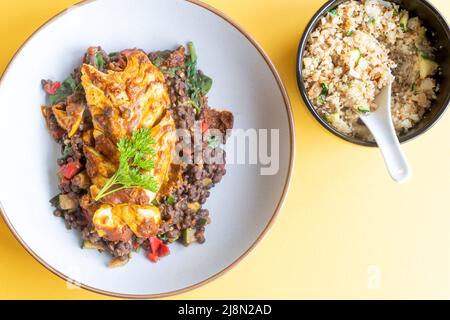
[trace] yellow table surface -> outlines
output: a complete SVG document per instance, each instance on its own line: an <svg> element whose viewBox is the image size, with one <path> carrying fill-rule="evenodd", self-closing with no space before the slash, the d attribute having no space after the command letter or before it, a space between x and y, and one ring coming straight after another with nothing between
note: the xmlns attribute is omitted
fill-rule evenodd
<svg viewBox="0 0 450 320"><path fill-rule="evenodd" d="M290 95L295 118L297 140L295 168L290 192L276 222L265 238L246 259L222 277L200 288L174 297L181 299L232 299L257 298L266 299L339 298L450 298L450 147L448 141L450 134L450 116L448 112L433 129L418 139L403 145L413 170L412 180L404 185L396 184L389 178L378 150L356 146L339 139L322 128L307 111L298 91L295 76L296 49L302 32L311 17L325 0L209 0L205 2L221 10L242 25L265 49L281 74ZM51 299L97 299L106 297L81 289L68 289L65 282L45 269L25 251L0 218L0 298ZM78 1L74 0L0 0L0 71L4 69L14 53L33 31L55 14ZM446 0L433 0L434 5L450 19L450 3Z"/></svg>

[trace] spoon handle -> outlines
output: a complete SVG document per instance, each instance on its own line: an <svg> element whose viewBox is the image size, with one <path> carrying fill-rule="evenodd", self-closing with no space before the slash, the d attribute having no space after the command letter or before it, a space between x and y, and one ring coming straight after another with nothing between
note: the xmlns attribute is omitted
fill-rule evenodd
<svg viewBox="0 0 450 320"><path fill-rule="evenodd" d="M395 181L400 183L405 182L411 177L411 169L400 147L400 145L391 121L386 121L384 122L380 122L370 128L371 131L381 151L387 168L391 176Z"/></svg>
<svg viewBox="0 0 450 320"><path fill-rule="evenodd" d="M390 81L388 85L384 87L374 100L378 107L378 108L375 112L371 112L367 115L360 116L361 119L366 125L374 137L381 151L387 168L392 178L399 183L405 182L411 177L411 169L402 151L393 125L391 111L391 99L392 81Z"/></svg>

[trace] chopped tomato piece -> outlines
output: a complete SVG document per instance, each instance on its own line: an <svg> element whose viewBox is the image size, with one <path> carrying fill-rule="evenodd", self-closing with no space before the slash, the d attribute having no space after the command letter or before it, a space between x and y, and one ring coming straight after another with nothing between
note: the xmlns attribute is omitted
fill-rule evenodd
<svg viewBox="0 0 450 320"><path fill-rule="evenodd" d="M159 247L161 246L162 242L160 239L154 236L153 236L149 238L150 248L151 246L151 252L156 255L157 255Z"/></svg>
<svg viewBox="0 0 450 320"><path fill-rule="evenodd" d="M207 122L203 120L201 124L201 131L202 133L206 132L209 128L208 124Z"/></svg>
<svg viewBox="0 0 450 320"><path fill-rule="evenodd" d="M157 255L150 252L147 255L148 259L151 260L151 261L156 263L158 261L159 257Z"/></svg>
<svg viewBox="0 0 450 320"><path fill-rule="evenodd" d="M81 164L77 161L73 162L69 162L60 167L60 171L64 178L71 180L80 170L81 168Z"/></svg>
<svg viewBox="0 0 450 320"><path fill-rule="evenodd" d="M61 87L61 83L59 82L53 82L50 86L50 84L45 85L44 89L47 93L52 95L56 93L57 90Z"/></svg>
<svg viewBox="0 0 450 320"><path fill-rule="evenodd" d="M163 257L168 255L170 254L170 250L168 246L163 243L162 242L158 250L158 255L159 257Z"/></svg>

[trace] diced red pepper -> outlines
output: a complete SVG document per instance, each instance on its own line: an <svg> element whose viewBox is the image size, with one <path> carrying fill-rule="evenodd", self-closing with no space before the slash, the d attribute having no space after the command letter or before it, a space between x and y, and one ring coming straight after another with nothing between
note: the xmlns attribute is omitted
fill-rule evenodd
<svg viewBox="0 0 450 320"><path fill-rule="evenodd" d="M81 168L81 164L77 161L73 161L75 162L69 162L65 164L60 167L60 171L63 177L69 180L73 178L80 170Z"/></svg>
<svg viewBox="0 0 450 320"><path fill-rule="evenodd" d="M209 126L207 122L203 120L201 124L201 131L202 133L206 132L209 128Z"/></svg>
<svg viewBox="0 0 450 320"><path fill-rule="evenodd" d="M57 90L61 87L61 83L59 82L53 82L51 85L47 84L44 87L44 89L47 93L52 95L56 93Z"/></svg>
<svg viewBox="0 0 450 320"><path fill-rule="evenodd" d="M170 250L168 246L163 243L162 242L158 250L158 255L159 257L163 257L168 255L170 254Z"/></svg>
<svg viewBox="0 0 450 320"><path fill-rule="evenodd" d="M161 246L162 242L160 239L154 236L150 237L149 236L149 241L152 253L157 255L159 247Z"/></svg>
<svg viewBox="0 0 450 320"><path fill-rule="evenodd" d="M120 58L118 62L120 66L121 67L125 68L126 67L126 63L124 59L122 58Z"/></svg>
<svg viewBox="0 0 450 320"><path fill-rule="evenodd" d="M147 255L148 259L155 263L157 262L159 258L158 255L154 254L150 252Z"/></svg>
<svg viewBox="0 0 450 320"><path fill-rule="evenodd" d="M170 254L170 250L168 246L162 242L159 238L153 236L149 238L150 247L150 251L147 255L147 256L152 262L156 262L162 257L166 256Z"/></svg>

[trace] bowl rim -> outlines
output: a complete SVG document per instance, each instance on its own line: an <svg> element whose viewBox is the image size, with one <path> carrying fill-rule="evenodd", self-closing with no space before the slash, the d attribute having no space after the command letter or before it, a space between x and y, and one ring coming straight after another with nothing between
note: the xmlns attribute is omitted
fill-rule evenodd
<svg viewBox="0 0 450 320"><path fill-rule="evenodd" d="M273 213L263 230L252 244L234 261L225 268L221 270L209 277L199 282L189 286L175 290L156 294L129 294L109 291L93 287L76 281L76 284L82 288L95 293L113 297L131 299L149 299L167 297L187 292L200 287L218 278L223 275L234 267L246 257L260 242L265 236L274 223L286 199L292 180L294 163L296 154L295 143L296 139L293 112L289 96L284 83L278 71L266 52L256 40L239 24L230 17L221 11L199 0L176 0L179 1L185 1L208 11L217 16L233 27L245 37L255 48L264 60L272 73L276 81L282 96L289 126L289 140L290 144L289 157L289 162L281 196ZM30 255L45 268L63 280L72 282L75 281L50 265L35 252L30 247L21 237L10 221L0 201L0 215L13 235L26 251ZM0 78L0 87L3 80L16 58L31 39L48 25L65 15L70 10L98 0L81 0L56 14L49 19L34 31L22 44L14 54L6 66L3 73Z"/></svg>
<svg viewBox="0 0 450 320"><path fill-rule="evenodd" d="M348 142L362 146L371 147L378 147L377 143L348 136L340 132L324 120L317 112L307 94L301 70L302 67L303 55L309 36L315 27L318 21L324 14L326 12L338 5L349 0L329 0L317 10L306 26L299 43L296 59L296 71L297 85L303 100L307 108L316 120L326 129L333 134ZM411 135L403 136L399 136L399 142L402 144L415 139L423 134L433 127L442 117L445 112L448 108L450 101L450 89L445 98L444 106L439 110L431 121L415 132ZM445 18L436 7L427 0L417 0L427 6L445 27L447 40L450 41L450 26Z"/></svg>

